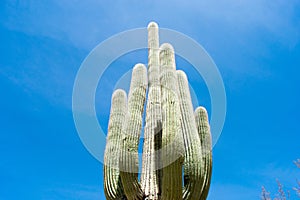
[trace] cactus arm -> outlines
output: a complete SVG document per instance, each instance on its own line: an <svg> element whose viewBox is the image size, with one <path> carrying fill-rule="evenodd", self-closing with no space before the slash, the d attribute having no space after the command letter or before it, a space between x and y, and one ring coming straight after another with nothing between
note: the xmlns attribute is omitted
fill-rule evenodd
<svg viewBox="0 0 300 200"><path fill-rule="evenodd" d="M146 110L146 117L144 133L143 155L142 159L142 163L141 186L143 191L146 199L159 199L160 188L159 190L160 169L156 171L159 158L159 154L157 150L160 148L161 138L161 96L159 76L159 48L158 29L158 25L152 21L148 26L148 87L148 96Z"/></svg>
<svg viewBox="0 0 300 200"><path fill-rule="evenodd" d="M198 132L200 138L202 150L203 168L204 183L203 183L201 195L200 200L205 200L207 197L209 190L211 181L212 169L212 142L210 128L208 120L207 110L203 107L198 107L195 111L195 116Z"/></svg>
<svg viewBox="0 0 300 200"><path fill-rule="evenodd" d="M120 170L121 179L123 184L124 191L126 196L129 200L135 200L142 199L144 195L141 189L140 185L138 181L138 147L140 136L142 124L142 116L143 112L147 86L147 71L146 67L142 64L137 64L133 69L132 76L128 98L128 107L125 124L123 130L123 137L121 143Z"/></svg>
<svg viewBox="0 0 300 200"><path fill-rule="evenodd" d="M162 147L162 156L161 158L162 166L161 191L161 200L168 200L172 199L176 200L182 199L182 166L184 153L183 140L181 131L180 126L180 109L177 94L177 84L176 77L175 60L173 47L169 44L163 44L161 47L160 53L161 75L160 79L161 83L162 101Z"/></svg>
<svg viewBox="0 0 300 200"><path fill-rule="evenodd" d="M107 138L107 143L105 151L104 164L104 189L105 195L107 200L126 199L124 193L123 188L121 182L119 171L119 158L118 160L120 149L120 142L121 138L122 124L124 123L126 111L126 104L127 100L126 93L122 90L117 90L112 94L112 99L110 115Z"/></svg>
<svg viewBox="0 0 300 200"><path fill-rule="evenodd" d="M177 75L179 99L181 112L181 126L183 133L184 142L185 150L184 175L184 183L183 200L191 200L200 199L201 191L201 187L198 186L204 183L204 178L202 174L203 163L202 162L201 144L196 125L191 99L188 82L186 74L182 71L178 69Z"/></svg>

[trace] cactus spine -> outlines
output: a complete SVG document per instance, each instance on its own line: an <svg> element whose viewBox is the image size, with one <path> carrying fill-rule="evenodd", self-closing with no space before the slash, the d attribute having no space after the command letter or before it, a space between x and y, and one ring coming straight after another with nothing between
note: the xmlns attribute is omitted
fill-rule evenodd
<svg viewBox="0 0 300 200"><path fill-rule="evenodd" d="M176 69L174 50L170 44L162 44L159 48L158 27L154 21L148 25L148 74L146 67L142 64L136 64L133 70L127 106L126 92L117 89L112 96L111 112L108 129L107 144L105 152L104 179L105 194L107 199L150 200L206 200L210 185L212 166L211 137L207 113L204 107L198 107L194 113L186 74L182 71ZM147 88L148 92L144 136L141 181L138 180L138 147L142 125L142 120ZM182 168L184 172L184 184L182 187Z"/></svg>

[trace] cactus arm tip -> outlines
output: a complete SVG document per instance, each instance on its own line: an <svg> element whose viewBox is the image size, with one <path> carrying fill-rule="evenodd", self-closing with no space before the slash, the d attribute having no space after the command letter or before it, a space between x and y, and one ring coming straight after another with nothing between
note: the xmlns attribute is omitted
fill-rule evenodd
<svg viewBox="0 0 300 200"><path fill-rule="evenodd" d="M158 24L155 22L153 21L149 23L147 27L148 29L153 28L157 28L158 30Z"/></svg>
<svg viewBox="0 0 300 200"><path fill-rule="evenodd" d="M160 50L163 51L167 51L165 50L170 51L174 53L174 49L172 45L169 43L164 43L160 46Z"/></svg>

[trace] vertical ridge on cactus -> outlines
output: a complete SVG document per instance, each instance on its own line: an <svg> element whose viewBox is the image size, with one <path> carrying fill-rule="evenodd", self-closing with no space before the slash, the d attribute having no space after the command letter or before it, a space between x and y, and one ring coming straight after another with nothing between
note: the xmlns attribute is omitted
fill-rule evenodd
<svg viewBox="0 0 300 200"><path fill-rule="evenodd" d="M123 90L117 90L113 93L104 160L104 190L107 199L138 200L206 200L209 191L212 169L212 145L207 113L204 107L198 107L194 113L190 95L188 79L184 72L176 69L174 49L171 44L166 43L159 46L159 37L158 26L154 21L148 24L148 71L144 64L136 64L133 69L128 98ZM138 176L139 168L138 149L142 126L142 121L147 88L148 90L144 135L141 177L140 182Z"/></svg>

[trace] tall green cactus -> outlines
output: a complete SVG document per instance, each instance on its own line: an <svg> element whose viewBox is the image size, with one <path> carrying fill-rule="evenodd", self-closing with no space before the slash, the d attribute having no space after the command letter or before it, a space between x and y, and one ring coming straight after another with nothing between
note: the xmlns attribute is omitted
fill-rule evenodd
<svg viewBox="0 0 300 200"><path fill-rule="evenodd" d="M204 107L199 107L193 111L187 76L184 72L176 69L174 50L170 44L162 44L159 48L158 27L155 22L151 22L148 26L148 74L146 67L142 64L137 64L133 69L128 100L124 91L119 89L115 91L112 97L111 111L108 129L106 150L105 148L104 183L105 196L109 200L117 199L140 200L206 200L210 184L212 168L212 145L207 113ZM142 126L142 121L147 88L148 90L144 136L141 177L139 182L138 175L139 170L138 155L138 148Z"/></svg>

